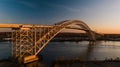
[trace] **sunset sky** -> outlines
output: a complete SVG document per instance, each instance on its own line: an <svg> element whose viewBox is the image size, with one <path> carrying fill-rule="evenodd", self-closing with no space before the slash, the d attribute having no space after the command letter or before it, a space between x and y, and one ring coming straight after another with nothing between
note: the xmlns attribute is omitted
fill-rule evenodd
<svg viewBox="0 0 120 67"><path fill-rule="evenodd" d="M18 23L29 24L27 23L34 24L46 24L50 25L55 23L56 22L62 21L64 20L75 19L84 21L91 29L98 32L99 33L120 33L120 0L0 0L0 23Z"/></svg>

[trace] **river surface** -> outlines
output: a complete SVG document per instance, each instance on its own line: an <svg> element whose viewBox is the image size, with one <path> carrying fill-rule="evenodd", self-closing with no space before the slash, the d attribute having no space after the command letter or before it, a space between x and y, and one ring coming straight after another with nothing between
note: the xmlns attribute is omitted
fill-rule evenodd
<svg viewBox="0 0 120 67"><path fill-rule="evenodd" d="M81 41L79 42L51 42L39 53L43 56L43 60L38 62L31 63L27 65L23 65L23 66L21 64L21 67L35 67L37 66L31 66L37 64L38 66L38 67L42 66L41 67L43 66L44 67L49 67L51 65L52 61L57 59L62 58L67 59L78 58L82 60L95 60L93 59L101 60L105 60L107 58L113 58L113 59L117 57L120 57L120 41L98 41L94 44L90 44L89 41ZM0 60L7 59L11 56L11 43L9 42L0 42ZM0 67L2 66L3 67L8 67L3 65L5 64L1 62L0 65Z"/></svg>

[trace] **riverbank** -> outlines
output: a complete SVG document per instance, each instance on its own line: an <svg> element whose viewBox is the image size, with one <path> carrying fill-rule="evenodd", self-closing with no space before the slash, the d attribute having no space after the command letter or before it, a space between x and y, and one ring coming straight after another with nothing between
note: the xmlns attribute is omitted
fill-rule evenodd
<svg viewBox="0 0 120 67"><path fill-rule="evenodd" d="M89 36L85 33L66 33L68 32L64 33L66 32L62 33L64 32L60 33L57 35L56 35L54 39L51 40L53 41L57 42L55 41L59 42L70 41L75 41L73 42L77 41L75 42L82 41L89 41L90 40ZM96 38L96 40L100 41L98 40L102 41L100 40L109 41L120 41L120 34L104 34L100 35L99 33L99 35L95 34ZM11 41L11 36L12 38L11 34L12 36L12 32L0 32L0 41Z"/></svg>
<svg viewBox="0 0 120 67"><path fill-rule="evenodd" d="M68 60L56 60L53 62L51 67L120 67L120 60L99 60L87 61L83 61L82 59L82 61L79 59L72 59Z"/></svg>
<svg viewBox="0 0 120 67"><path fill-rule="evenodd" d="M120 67L120 62L108 62L98 61L96 62L88 61L86 62L82 62L68 63L57 63L50 67Z"/></svg>
<svg viewBox="0 0 120 67"><path fill-rule="evenodd" d="M114 61L116 60L112 61L114 60L110 61L112 60L108 61L104 60L105 61L99 60L89 61L85 61L77 59L73 59L75 60L71 59L73 60L68 59L70 60L57 60L53 61L51 65L47 66L48 67L120 67L120 61ZM2 60L4 61L0 61L0 67L46 67L43 63L42 65L40 61L28 63L29 64L18 64L11 62L13 61Z"/></svg>

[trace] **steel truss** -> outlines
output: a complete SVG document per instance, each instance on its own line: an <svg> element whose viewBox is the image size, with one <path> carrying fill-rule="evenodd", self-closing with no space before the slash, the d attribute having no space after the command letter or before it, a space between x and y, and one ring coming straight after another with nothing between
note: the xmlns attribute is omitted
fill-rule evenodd
<svg viewBox="0 0 120 67"><path fill-rule="evenodd" d="M45 26L39 27L41 26L37 27L33 25L32 27L24 27L20 26L20 28L13 28L12 31L13 29L12 36L12 56L16 58L20 58L22 59L29 56L35 56L48 44L50 40L54 38L58 33L71 24L75 24L79 26L83 29L87 31L90 36L91 39L95 41L95 38L93 33L91 29L84 23L82 21L74 20L70 21L72 20L67 20L69 21L64 21L56 24L51 27L43 27Z"/></svg>

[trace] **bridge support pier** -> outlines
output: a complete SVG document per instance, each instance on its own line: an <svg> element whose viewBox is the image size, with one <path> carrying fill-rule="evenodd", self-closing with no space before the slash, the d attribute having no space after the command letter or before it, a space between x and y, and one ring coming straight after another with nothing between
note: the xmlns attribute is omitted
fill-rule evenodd
<svg viewBox="0 0 120 67"><path fill-rule="evenodd" d="M34 55L25 57L24 58L23 62L25 63L34 62L32 61L37 61L39 58L37 56Z"/></svg>
<svg viewBox="0 0 120 67"><path fill-rule="evenodd" d="M13 62L20 64L24 64L36 61L38 61L40 58L34 55L30 56L28 56L21 58L20 57L16 58L14 57L12 58Z"/></svg>
<svg viewBox="0 0 120 67"><path fill-rule="evenodd" d="M38 60L38 58L35 54L36 50L31 48L35 47L34 46L36 41L35 38L36 40L35 36L36 38L35 33L36 35L35 31L36 32L34 28L30 29L31 28L15 28L17 29L13 29L12 38L13 39L12 42L13 40L12 45L12 55L15 59L16 61L17 59L18 63L27 63L32 62ZM32 51L29 51L30 50Z"/></svg>

